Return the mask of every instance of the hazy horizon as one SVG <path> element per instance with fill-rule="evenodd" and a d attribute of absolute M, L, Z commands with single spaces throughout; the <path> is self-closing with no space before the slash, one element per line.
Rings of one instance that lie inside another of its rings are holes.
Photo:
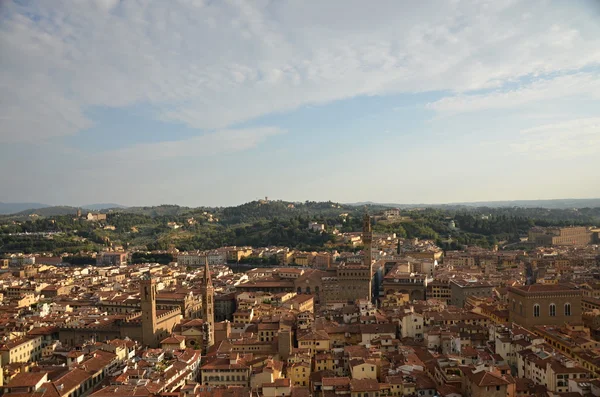
<path fill-rule="evenodd" d="M 429 205 L 434 206 L 470 204 L 489 203 L 516 202 L 535 202 L 537 201 L 546 202 L 577 200 L 577 201 L 596 200 L 600 200 L 600 197 L 573 198 L 575 197 L 542 199 L 518 199 L 496 200 L 448 202 L 413 202 L 391 201 L 376 201 L 370 200 L 353 202 L 351 201 L 339 201 L 327 199 L 321 200 L 315 200 L 311 199 L 299 200 L 275 198 L 267 197 L 270 201 L 278 201 L 296 203 L 303 203 L 307 201 L 318 202 L 330 202 L 346 205 L 360 205 L 364 204 L 383 205 L 400 205 L 404 206 L 417 205 Z M 114 205 L 126 208 L 133 207 L 149 207 L 165 205 L 174 205 L 184 207 L 196 208 L 201 207 L 229 207 L 242 205 L 251 202 L 265 199 L 265 197 L 258 197 L 247 201 L 225 205 L 190 204 L 189 205 L 178 203 L 169 202 L 148 204 L 128 205 L 125 203 L 103 203 L 99 202 L 95 203 L 78 204 L 66 203 L 50 203 L 42 201 L 37 202 L 15 201 L 10 202 L 0 200 L 0 204 L 39 204 L 51 206 L 60 206 L 78 208 L 83 208 L 101 205 Z"/>
<path fill-rule="evenodd" d="M 600 3 L 596 1 L 520 0 L 497 2 L 381 1 L 375 6 L 359 1 L 210 2 L 198 0 L 140 2 L 112 0 L 85 1 L 5 1 L 0 4 L 1 99 L 0 114 L 0 202 L 70 203 L 115 203 L 131 206 L 171 203 L 188 206 L 231 206 L 265 197 L 302 198 L 318 201 L 424 204 L 600 197 L 600 184 L 595 165 L 600 149 Z"/>

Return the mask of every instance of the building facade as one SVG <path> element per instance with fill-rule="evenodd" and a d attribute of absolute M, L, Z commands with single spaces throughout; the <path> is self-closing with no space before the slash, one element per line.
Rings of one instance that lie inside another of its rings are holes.
<path fill-rule="evenodd" d="M 493 292 L 494 286 L 488 282 L 484 281 L 470 280 L 459 280 L 450 280 L 451 300 L 451 304 L 458 307 L 464 307 L 466 301 L 468 297 L 480 297 L 482 298 L 491 297 Z"/>
<path fill-rule="evenodd" d="M 589 228 L 584 226 L 579 226 L 575 227 L 547 227 L 549 228 L 535 227 L 529 231 L 528 238 L 529 242 L 539 245 L 558 245 L 577 246 L 590 244 L 592 240 L 593 234 Z"/>
<path fill-rule="evenodd" d="M 578 324 L 582 322 L 582 307 L 581 303 L 582 291 L 568 286 L 558 284 L 552 285 L 533 284 L 533 285 L 514 287 L 508 287 L 509 321 L 525 327 L 531 327 L 541 325 L 552 325 L 561 326 L 567 323 L 574 324 Z"/>
<path fill-rule="evenodd" d="M 362 263 L 344 263 L 337 267 L 335 280 L 337 284 L 336 292 L 339 300 L 346 301 L 355 301 L 358 299 L 363 299 L 372 300 L 372 281 L 373 277 L 372 262 L 372 236 L 371 219 L 369 215 L 365 214 L 363 221 L 363 226 L 362 237 L 364 245 Z"/>
<path fill-rule="evenodd" d="M 103 252 L 99 254 L 96 259 L 97 266 L 121 266 L 127 264 L 127 254 L 123 252 Z"/>

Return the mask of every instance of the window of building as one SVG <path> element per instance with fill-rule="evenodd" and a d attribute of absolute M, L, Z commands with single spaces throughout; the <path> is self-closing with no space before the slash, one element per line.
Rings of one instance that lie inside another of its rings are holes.
<path fill-rule="evenodd" d="M 571 314 L 571 307 L 570 303 L 565 303 L 564 308 L 564 312 L 565 316 L 570 316 Z"/>
<path fill-rule="evenodd" d="M 534 317 L 539 317 L 540 315 L 540 308 L 539 304 L 534 304 L 533 309 L 533 313 Z"/>
<path fill-rule="evenodd" d="M 556 316 L 556 305 L 552 303 L 549 307 L 549 315 L 553 317 Z"/>

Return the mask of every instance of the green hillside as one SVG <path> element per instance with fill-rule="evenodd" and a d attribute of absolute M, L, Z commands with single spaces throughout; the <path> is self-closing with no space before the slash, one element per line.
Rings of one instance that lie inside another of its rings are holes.
<path fill-rule="evenodd" d="M 93 222 L 75 218 L 76 207 L 52 207 L 28 211 L 18 216 L 0 216 L 0 253 L 45 251 L 57 253 L 96 250 L 106 246 L 122 246 L 153 250 L 175 247 L 181 250 L 208 249 L 229 245 L 271 246 L 276 245 L 306 250 L 337 249 L 351 249 L 341 246 L 340 238 L 331 233 L 336 227 L 342 232 L 360 231 L 365 210 L 374 216 L 387 208 L 377 205 L 357 206 L 328 202 L 314 202 L 294 203 L 282 201 L 254 201 L 239 206 L 220 208 L 194 208 L 166 205 L 151 207 L 136 207 L 107 210 L 107 221 Z M 456 249 L 468 244 L 485 247 L 519 241 L 532 226 L 600 225 L 600 208 L 564 209 L 520 208 L 480 208 L 402 210 L 403 219 L 399 222 L 383 220 L 374 225 L 375 232 L 396 233 L 399 237 L 432 239 L 445 249 Z M 326 225 L 326 231 L 322 233 L 310 231 L 307 226 L 312 220 Z M 450 227 L 450 221 L 454 222 L 456 228 Z"/>

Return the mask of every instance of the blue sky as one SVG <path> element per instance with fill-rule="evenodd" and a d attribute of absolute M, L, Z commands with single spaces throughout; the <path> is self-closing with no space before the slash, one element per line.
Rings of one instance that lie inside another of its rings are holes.
<path fill-rule="evenodd" d="M 169 203 L 188 205 L 233 205 L 265 196 L 295 201 L 317 200 L 425 203 L 519 199 L 600 197 L 600 179 L 595 168 L 600 150 L 600 5 L 597 1 L 512 0 L 508 1 L 378 1 L 376 7 L 359 0 L 305 1 L 180 0 L 171 2 L 153 1 L 91 0 L 87 2 L 61 1 L 1 2 L 0 9 L 0 187 L 0 201 L 25 201 L 77 205 L 100 202 L 142 205 Z"/>

